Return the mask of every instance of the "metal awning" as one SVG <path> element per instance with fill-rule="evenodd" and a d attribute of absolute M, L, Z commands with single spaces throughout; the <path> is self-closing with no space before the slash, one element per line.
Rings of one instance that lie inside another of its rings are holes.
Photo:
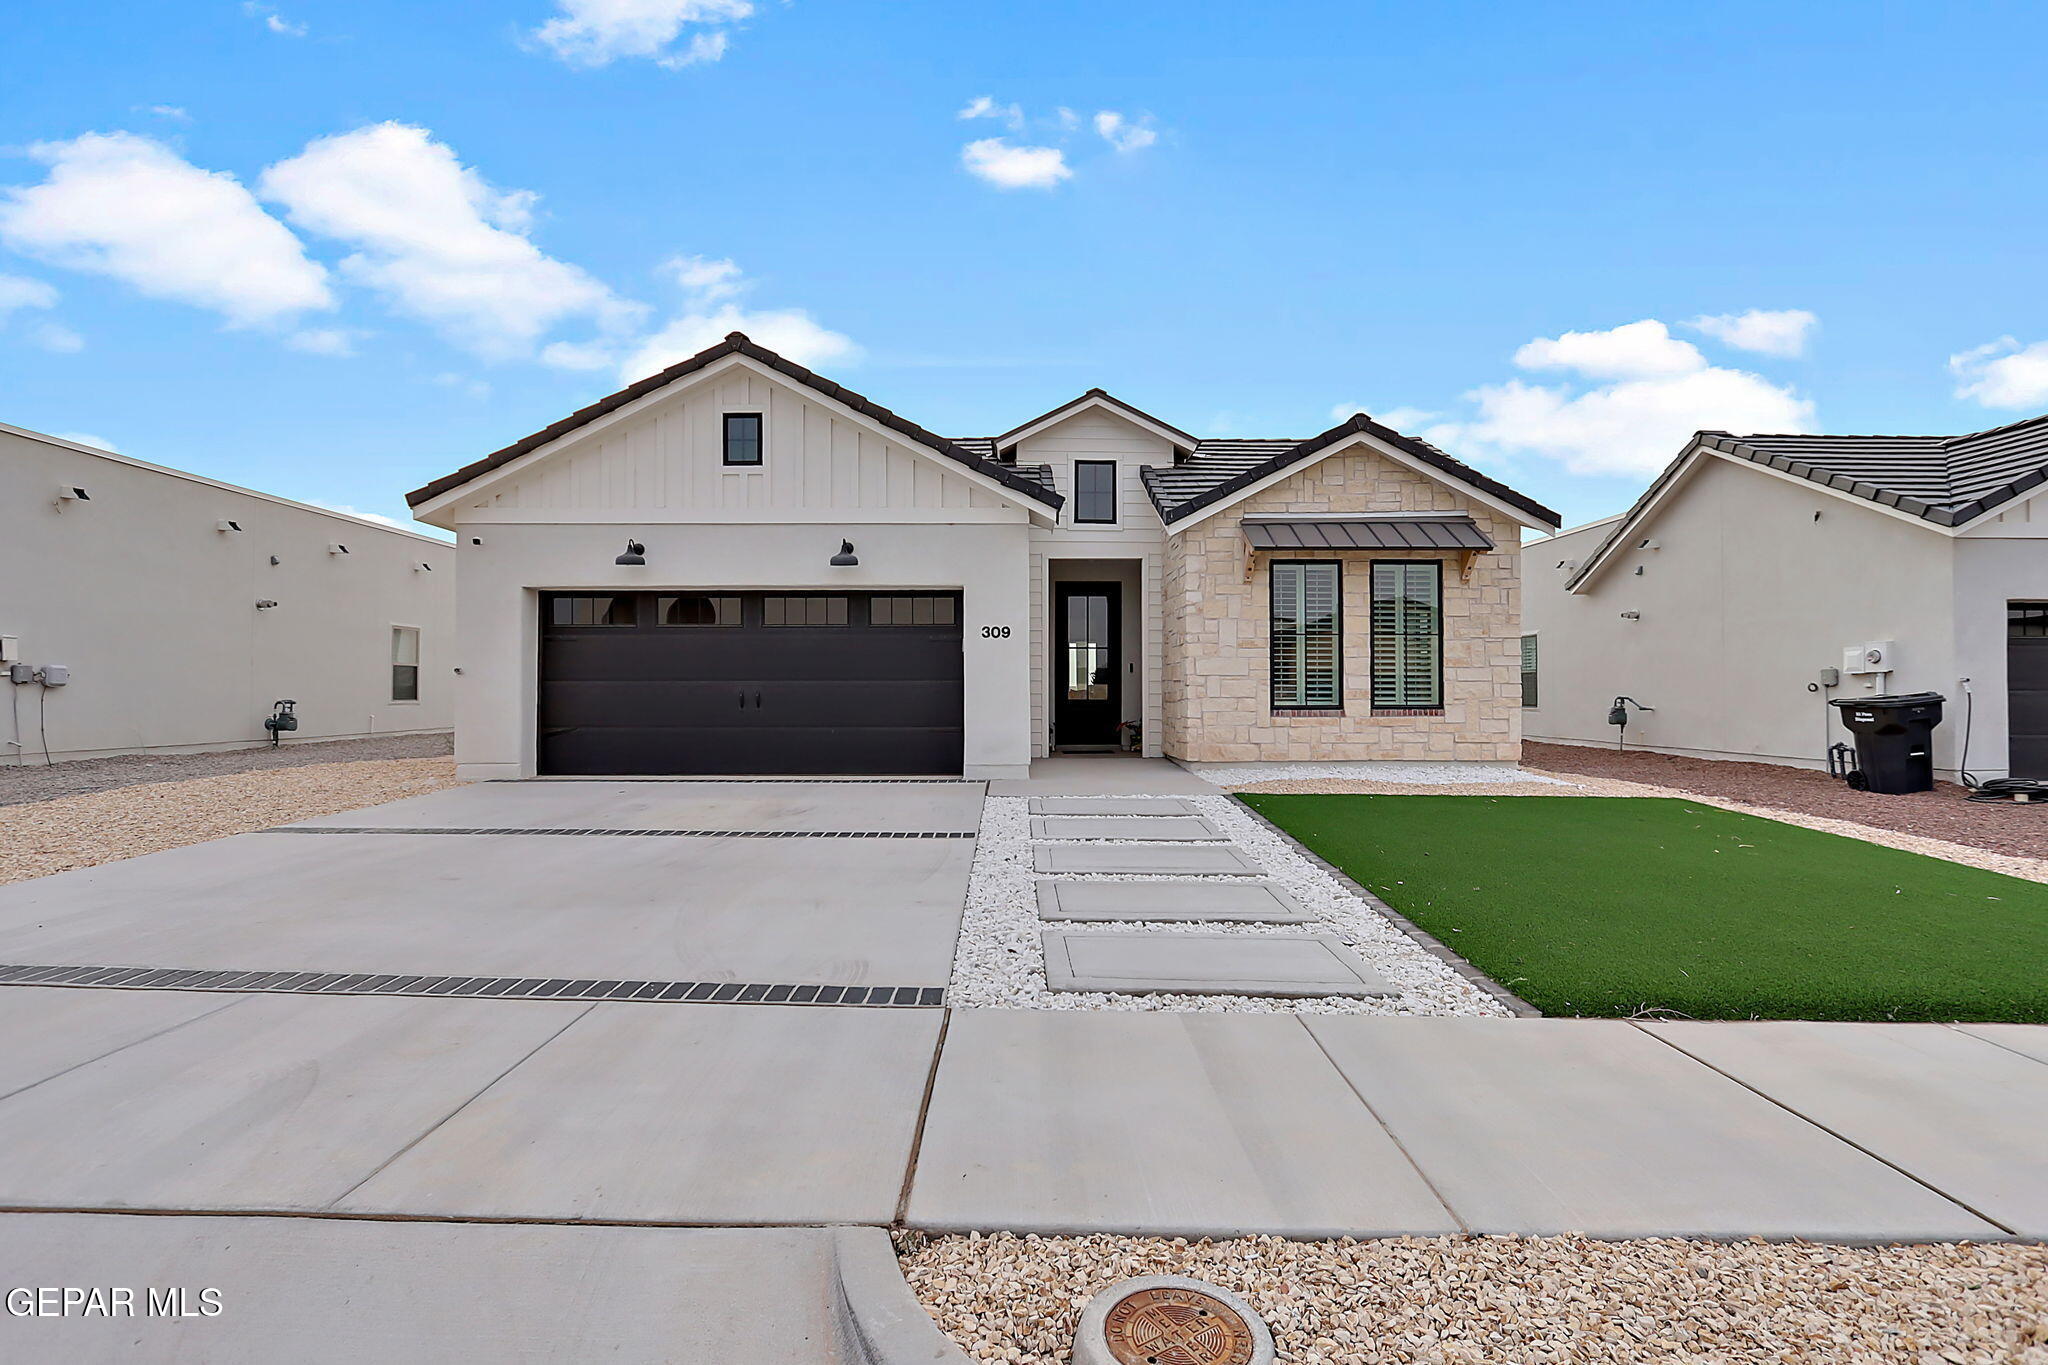
<path fill-rule="evenodd" d="M 1377 550 L 1438 549 L 1472 551 L 1492 551 L 1496 546 L 1470 516 L 1448 515 L 1401 518 L 1374 517 L 1356 518 L 1245 520 L 1241 527 L 1251 550 Z"/>

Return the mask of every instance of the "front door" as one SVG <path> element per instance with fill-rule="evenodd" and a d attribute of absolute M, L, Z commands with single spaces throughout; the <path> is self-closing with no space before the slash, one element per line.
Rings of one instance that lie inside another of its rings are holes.
<path fill-rule="evenodd" d="M 1121 714 L 1120 683 L 1120 584 L 1072 582 L 1055 585 L 1054 744 L 1061 748 L 1114 746 Z"/>
<path fill-rule="evenodd" d="M 2008 702 L 2009 772 L 2015 778 L 2048 778 L 2048 602 L 2012 602 L 2008 604 Z"/>

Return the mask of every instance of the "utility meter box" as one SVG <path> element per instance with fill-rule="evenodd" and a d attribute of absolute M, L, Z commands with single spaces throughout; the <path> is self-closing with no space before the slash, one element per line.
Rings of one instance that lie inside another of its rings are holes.
<path fill-rule="evenodd" d="M 1843 673 L 1855 675 L 1866 675 L 1895 671 L 1898 666 L 1895 658 L 1896 646 L 1893 641 L 1872 641 L 1846 647 L 1843 656 Z"/>

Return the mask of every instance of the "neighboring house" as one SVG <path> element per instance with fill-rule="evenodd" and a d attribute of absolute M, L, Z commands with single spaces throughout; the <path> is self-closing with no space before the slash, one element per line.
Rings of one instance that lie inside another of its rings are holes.
<path fill-rule="evenodd" d="M 449 729 L 453 713 L 447 653 L 452 642 L 455 552 L 442 540 L 236 487 L 12 426 L 0 426 L 0 680 L 11 678 L 0 712 L 0 765 L 143 752 L 188 752 L 269 742 L 263 721 L 280 698 L 296 701 L 300 727 L 286 742 Z"/>
<path fill-rule="evenodd" d="M 1698 434 L 1626 514 L 1525 545 L 1525 731 L 1531 739 L 1613 744 L 1607 713 L 1616 695 L 1630 695 L 1655 711 L 1630 715 L 1627 743 L 1671 753 L 1821 766 L 1829 744 L 1851 740 L 1826 701 L 1880 693 L 1941 692 L 1950 699 L 1934 745 L 1936 769 L 1954 776 L 1968 732 L 1968 765 L 1977 777 L 2048 775 L 2048 442 L 2048 416 L 1989 431 L 1949 437 Z"/>
<path fill-rule="evenodd" d="M 1095 390 L 994 438 L 945 439 L 737 335 L 409 495 L 416 516 L 459 533 L 458 770 L 465 778 L 584 773 L 1023 773 L 1034 755 L 1137 741 L 1144 752 L 1198 760 L 1415 759 L 1513 760 L 1519 752 L 1517 546 L 1522 527 L 1556 527 L 1555 514 L 1433 448 L 1360 416 L 1307 441 L 1203 441 Z"/>

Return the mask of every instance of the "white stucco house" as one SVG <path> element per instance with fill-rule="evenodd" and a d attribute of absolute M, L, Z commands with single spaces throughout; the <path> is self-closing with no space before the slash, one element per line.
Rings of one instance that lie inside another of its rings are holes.
<path fill-rule="evenodd" d="M 417 518 L 458 533 L 457 770 L 466 779 L 554 774 L 928 773 L 1010 777 L 1050 750 L 1125 746 L 1196 760 L 1367 758 L 1512 760 L 1519 750 L 1518 544 L 1523 528 L 1555 529 L 1556 514 L 1435 448 L 1361 415 L 1308 440 L 1203 440 L 1095 389 L 994 437 L 944 438 L 737 335 L 408 495 Z"/>
<path fill-rule="evenodd" d="M 1618 694 L 1655 709 L 1630 715 L 1627 743 L 1668 752 L 1819 767 L 1830 743 L 1849 741 L 1828 700 L 1934 690 L 1949 698 L 1933 751 L 1936 770 L 1952 779 L 1965 759 L 1978 778 L 2048 776 L 2048 421 L 2044 417 L 1959 436 L 1696 435 L 1627 513 L 1529 543 L 1525 548 L 1525 733 L 1533 739 L 1613 744 L 1607 709 Z"/>
<path fill-rule="evenodd" d="M 286 742 L 448 730 L 453 712 L 448 656 L 453 643 L 455 549 L 443 540 L 231 485 L 26 429 L 0 424 L 0 682 L 0 764 L 35 763 L 128 753 L 204 751 L 270 742 L 263 721 L 278 700 L 296 701 L 300 727 Z"/>

